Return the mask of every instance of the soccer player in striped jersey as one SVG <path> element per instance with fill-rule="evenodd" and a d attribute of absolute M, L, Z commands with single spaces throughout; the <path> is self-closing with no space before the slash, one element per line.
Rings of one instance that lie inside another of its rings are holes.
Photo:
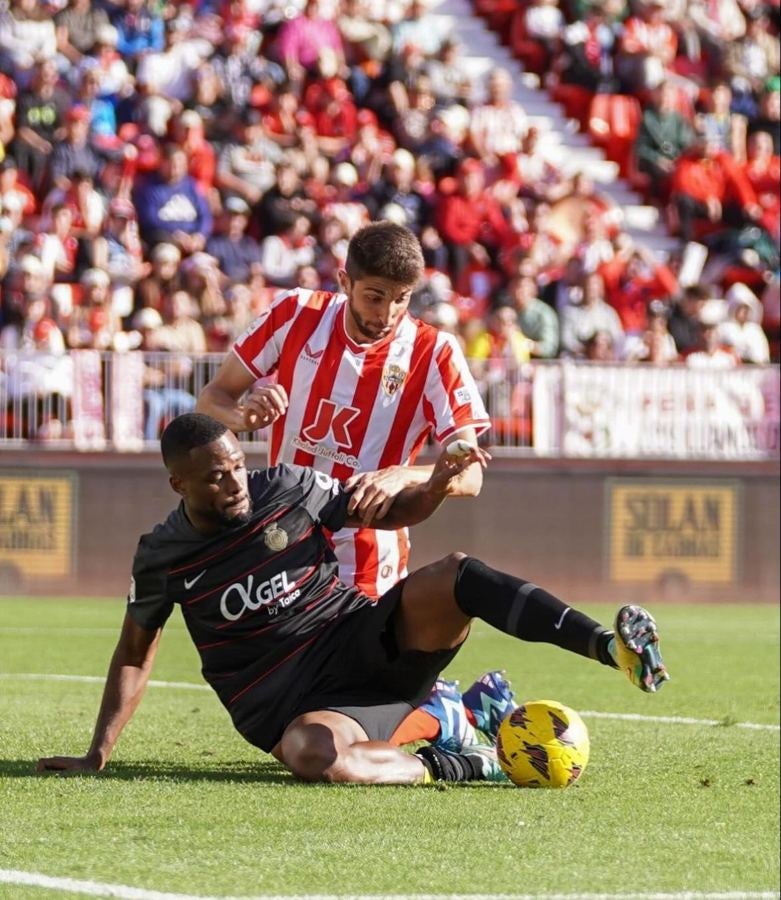
<path fill-rule="evenodd" d="M 375 530 L 400 490 L 426 481 L 432 468 L 411 465 L 429 437 L 444 446 L 458 437 L 472 444 L 489 426 L 488 416 L 461 349 L 453 336 L 410 317 L 406 309 L 424 266 L 420 244 L 412 231 L 391 222 L 378 222 L 359 230 L 350 241 L 344 270 L 339 272 L 340 294 L 297 289 L 284 293 L 238 340 L 213 380 L 202 390 L 197 409 L 216 418 L 236 433 L 270 426 L 269 466 L 283 462 L 311 467 L 340 480 L 352 491 L 364 528 L 339 530 L 333 537 L 341 579 L 376 599 L 406 575 L 410 544 L 407 531 Z M 398 735 L 399 742 L 433 737 L 432 728 L 448 746 L 472 740 L 472 723 L 494 732 L 499 720 L 515 705 L 511 690 L 499 671 L 480 678 L 465 695 L 472 706 L 468 715 L 455 684 L 440 681 L 429 702 Z M 473 463 L 449 487 L 452 496 L 476 496 L 482 485 L 482 467 Z"/>
<path fill-rule="evenodd" d="M 451 661 L 467 637 L 474 616 L 521 640 L 547 642 L 623 671 L 644 691 L 655 691 L 667 677 L 658 652 L 658 636 L 653 618 L 639 607 L 623 607 L 617 615 L 615 633 L 536 586 L 457 552 L 412 573 L 376 600 L 336 577 L 336 560 L 323 529 L 357 526 L 355 495 L 328 474 L 289 464 L 250 473 L 236 437 L 222 424 L 202 414 L 184 414 L 168 424 L 160 443 L 171 486 L 182 500 L 166 520 L 139 541 L 123 625 L 109 670 L 91 744 L 83 757 L 43 757 L 37 765 L 41 771 L 100 771 L 107 763 L 118 738 L 139 704 L 151 673 L 163 627 L 177 604 L 199 655 L 202 672 L 245 740 L 273 755 L 298 777 L 310 781 L 399 784 L 432 781 L 500 780 L 495 746 L 477 745 L 454 752 L 429 746 L 407 754 L 388 742 L 400 721 L 427 695 L 440 671 Z M 387 528 L 420 522 L 432 514 L 448 496 L 450 483 L 470 464 L 486 466 L 489 455 L 475 447 L 459 456 L 443 451 L 426 481 L 397 493 L 382 523 Z"/>

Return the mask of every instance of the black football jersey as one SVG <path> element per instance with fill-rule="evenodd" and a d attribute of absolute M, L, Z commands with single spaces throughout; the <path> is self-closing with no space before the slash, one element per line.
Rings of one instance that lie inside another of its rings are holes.
<path fill-rule="evenodd" d="M 188 521 L 182 503 L 165 521 L 141 539 L 136 552 L 127 609 L 130 616 L 144 629 L 161 628 L 177 603 L 201 658 L 203 677 L 213 687 L 241 732 L 252 712 L 252 688 L 279 665 L 313 642 L 334 619 L 373 602 L 356 588 L 344 585 L 338 578 L 336 560 L 324 529 L 336 531 L 343 527 L 349 496 L 339 483 L 326 474 L 298 466 L 284 465 L 251 473 L 248 480 L 253 509 L 249 522 L 205 538 Z"/>

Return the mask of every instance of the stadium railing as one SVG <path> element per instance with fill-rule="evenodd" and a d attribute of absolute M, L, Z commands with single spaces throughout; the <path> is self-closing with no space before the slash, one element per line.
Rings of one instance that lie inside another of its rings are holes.
<path fill-rule="evenodd" d="M 694 369 L 679 365 L 663 367 L 639 364 L 607 364 L 558 360 L 509 367 L 505 360 L 469 361 L 493 423 L 485 439 L 495 454 L 558 457 L 754 460 L 779 460 L 779 366 L 745 366 L 730 370 Z M 88 350 L 57 356 L 28 352 L 0 352 L 0 451 L 23 448 L 132 452 L 155 449 L 159 434 L 169 418 L 194 408 L 196 396 L 218 369 L 224 354 L 205 354 L 196 358 L 174 353 L 104 353 Z M 265 449 L 267 432 L 242 435 L 248 446 Z"/>

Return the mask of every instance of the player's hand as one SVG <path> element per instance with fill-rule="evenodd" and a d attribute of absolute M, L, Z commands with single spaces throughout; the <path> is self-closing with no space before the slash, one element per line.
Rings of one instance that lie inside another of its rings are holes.
<path fill-rule="evenodd" d="M 473 464 L 478 463 L 484 470 L 491 458 L 490 453 L 475 445 L 463 440 L 455 440 L 448 444 L 443 450 L 437 460 L 429 480 L 429 488 L 438 493 L 446 493 L 452 481 Z"/>
<path fill-rule="evenodd" d="M 286 413 L 289 403 L 288 397 L 284 387 L 278 384 L 253 388 L 245 400 L 243 416 L 245 425 L 248 430 L 255 430 L 271 424 Z"/>
<path fill-rule="evenodd" d="M 369 527 L 371 523 L 384 517 L 392 505 L 395 498 L 403 489 L 415 483 L 411 478 L 409 470 L 402 466 L 391 466 L 384 469 L 351 476 L 344 484 L 345 489 L 352 492 L 347 509 L 349 515 L 358 517 L 364 527 Z"/>
<path fill-rule="evenodd" d="M 63 756 L 47 757 L 39 759 L 36 768 L 36 772 L 71 772 L 96 773 L 102 770 L 105 764 L 99 755 L 88 754 L 81 757 L 67 757 Z"/>

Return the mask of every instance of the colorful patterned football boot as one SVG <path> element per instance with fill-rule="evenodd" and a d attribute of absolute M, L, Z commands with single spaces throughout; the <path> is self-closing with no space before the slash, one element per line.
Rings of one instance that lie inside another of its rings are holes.
<path fill-rule="evenodd" d="M 474 718 L 475 727 L 495 740 L 500 724 L 517 706 L 514 693 L 509 682 L 504 676 L 504 671 L 495 670 L 487 672 L 477 679 L 469 689 L 463 693 L 463 702 Z"/>
<path fill-rule="evenodd" d="M 440 735 L 431 743 L 437 748 L 454 752 L 461 752 L 464 746 L 478 743 L 478 739 L 468 717 L 457 682 L 439 678 L 435 683 L 429 696 L 419 708 L 435 717 L 440 722 Z"/>
<path fill-rule="evenodd" d="M 617 665 L 628 677 L 631 682 L 645 692 L 656 692 L 670 677 L 662 661 L 659 646 L 659 637 L 656 624 L 650 613 L 642 607 L 630 605 L 620 608 L 616 616 L 614 637 L 608 647 Z"/>

